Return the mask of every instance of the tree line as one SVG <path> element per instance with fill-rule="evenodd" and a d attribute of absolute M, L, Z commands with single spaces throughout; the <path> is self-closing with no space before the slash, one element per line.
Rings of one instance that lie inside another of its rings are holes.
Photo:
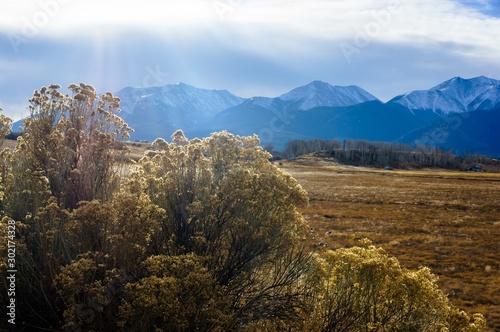
<path fill-rule="evenodd" d="M 438 289 L 435 276 L 426 267 L 412 272 L 365 239 L 353 248 L 321 252 L 310 252 L 309 226 L 297 209 L 308 204 L 307 194 L 294 178 L 269 162 L 271 155 L 260 147 L 258 137 L 239 137 L 226 132 L 216 133 L 204 139 L 187 139 L 181 131 L 174 132 L 169 143 L 159 137 L 139 161 L 122 162 L 125 150 L 116 146 L 133 130 L 119 117 L 119 99 L 110 93 L 100 95 L 88 84 L 69 85 L 70 94 L 62 94 L 56 84 L 36 90 L 30 101 L 31 117 L 24 121 L 25 133 L 19 137 L 14 150 L 2 149 L 0 163 L 0 273 L 3 277 L 13 266 L 7 266 L 7 233 L 15 243 L 16 285 L 13 297 L 10 282 L 2 277 L 0 284 L 0 307 L 5 309 L 14 297 L 16 309 L 15 325 L 3 317 L 0 321 L 0 329 L 31 331 L 385 331 L 482 331 L 487 324 L 481 314 L 468 315 L 450 304 L 445 294 Z M 0 134 L 8 134 L 11 120 L 0 115 Z M 15 235 L 10 231 L 15 222 Z"/>
<path fill-rule="evenodd" d="M 284 152 L 284 156 L 290 160 L 299 156 L 311 153 L 317 153 L 323 157 L 333 158 L 342 163 L 357 165 L 383 167 L 388 166 L 401 168 L 410 167 L 435 167 L 460 170 L 465 170 L 476 164 L 487 165 L 498 169 L 499 162 L 487 156 L 471 153 L 467 153 L 462 156 L 457 156 L 451 151 L 438 147 L 426 145 L 411 145 L 399 143 L 377 142 L 362 140 L 352 140 L 346 139 L 341 142 L 337 140 L 330 140 L 316 139 L 314 140 L 294 140 L 287 142 Z"/>

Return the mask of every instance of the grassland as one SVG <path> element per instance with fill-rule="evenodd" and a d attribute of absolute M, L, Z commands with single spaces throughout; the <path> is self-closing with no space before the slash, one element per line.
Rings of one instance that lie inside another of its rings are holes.
<path fill-rule="evenodd" d="M 294 176 L 309 194 L 311 204 L 301 211 L 310 224 L 317 250 L 333 249 L 354 246 L 360 238 L 370 238 L 375 245 L 383 248 L 391 255 L 397 257 L 403 266 L 412 269 L 427 265 L 438 276 L 441 289 L 448 294 L 453 304 L 469 313 L 479 312 L 484 314 L 492 331 L 500 331 L 500 173 L 449 172 L 444 170 L 390 171 L 340 165 L 309 158 L 302 158 L 292 163 L 284 162 L 281 167 Z"/>

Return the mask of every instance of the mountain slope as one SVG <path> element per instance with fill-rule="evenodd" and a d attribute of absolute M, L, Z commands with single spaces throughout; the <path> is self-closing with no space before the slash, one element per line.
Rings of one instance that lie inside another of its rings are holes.
<path fill-rule="evenodd" d="M 363 103 L 369 101 L 378 100 L 377 98 L 361 88 L 357 86 L 335 86 L 319 81 L 314 81 L 306 85 L 294 89 L 280 96 L 279 99 L 289 103 L 294 103 L 294 109 L 301 110 L 307 110 L 316 107 L 336 107 L 349 106 Z"/>
<path fill-rule="evenodd" d="M 398 96 L 389 101 L 389 103 L 396 103 L 404 106 L 413 112 L 426 111 L 431 111 L 442 116 L 446 116 L 452 113 L 460 113 L 484 109 L 484 107 L 493 107 L 500 101 L 497 92 L 500 86 L 500 81 L 481 76 L 470 79 L 465 79 L 457 77 L 442 83 L 428 90 L 421 90 L 413 91 L 403 95 Z"/>
<path fill-rule="evenodd" d="M 278 97 L 273 98 L 261 97 L 252 97 L 239 106 L 248 108 L 259 107 L 271 110 L 275 112 L 282 112 L 299 110 L 303 111 L 318 107 L 336 107 L 349 106 L 371 101 L 378 100 L 377 98 L 365 90 L 357 86 L 335 86 L 319 81 L 314 81 L 306 85 L 296 88 Z"/>
<path fill-rule="evenodd" d="M 480 110 L 459 115 L 453 115 L 414 131 L 404 136 L 399 141 L 412 144 L 421 144 L 442 147 L 456 151 L 460 153 L 467 152 L 479 153 L 493 156 L 500 157 L 500 132 L 498 129 L 500 122 L 500 107 L 492 110 Z"/>
<path fill-rule="evenodd" d="M 387 105 L 377 101 L 370 101 L 360 104 L 342 107 L 318 107 L 304 111 L 297 110 L 276 112 L 265 107 L 248 102 L 217 114 L 211 122 L 212 132 L 224 129 L 242 135 L 259 134 L 264 144 L 271 143 L 278 149 L 283 149 L 287 141 L 293 139 L 313 139 L 317 138 L 330 139 L 343 139 L 347 138 L 386 141 L 393 141 L 406 134 L 416 129 L 439 119 L 436 115 L 429 118 L 417 117 L 400 105 Z"/>
<path fill-rule="evenodd" d="M 196 88 L 183 83 L 172 85 L 167 85 L 160 87 L 136 88 L 126 88 L 116 93 L 121 100 L 122 116 L 134 129 L 133 138 L 152 140 L 159 136 L 168 137 L 174 131 L 179 128 L 187 131 L 194 130 L 203 125 L 216 114 L 226 109 L 242 103 L 245 99 L 234 95 L 225 90 L 208 90 Z"/>

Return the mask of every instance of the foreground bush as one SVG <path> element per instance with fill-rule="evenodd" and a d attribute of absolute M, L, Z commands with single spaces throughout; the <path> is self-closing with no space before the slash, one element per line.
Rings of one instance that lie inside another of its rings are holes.
<path fill-rule="evenodd" d="M 131 192 L 146 192 L 153 202 L 167 213 L 161 224 L 161 237 L 164 241 L 159 249 L 162 254 L 169 256 L 196 255 L 210 272 L 216 283 L 223 291 L 235 329 L 250 323 L 266 324 L 270 321 L 294 322 L 300 319 L 299 310 L 304 306 L 308 289 L 300 280 L 309 267 L 310 256 L 304 253 L 303 248 L 306 226 L 302 217 L 295 209 L 308 203 L 306 194 L 294 179 L 268 162 L 270 155 L 258 146 L 259 140 L 255 137 L 236 137 L 227 133 L 219 133 L 203 140 L 187 140 L 179 130 L 172 137 L 172 144 L 158 138 L 153 144 L 157 151 L 148 152 L 141 161 L 127 186 Z"/>
<path fill-rule="evenodd" d="M 464 313 L 452 307 L 447 298 L 438 288 L 436 282 L 437 278 L 426 267 L 416 271 L 409 271 L 401 267 L 397 259 L 388 257 L 382 249 L 373 247 L 368 240 L 363 240 L 362 246 L 326 252 L 324 256 L 317 258 L 318 291 L 315 296 L 318 300 L 308 321 L 307 330 L 314 331 L 468 331 L 481 331 L 487 326 L 483 316 L 476 315 L 471 319 Z"/>
<path fill-rule="evenodd" d="M 73 96 L 62 95 L 57 84 L 36 91 L 31 102 L 32 118 L 25 121 L 25 132 L 14 151 L 2 151 L 0 192 L 2 220 L 0 232 L 5 235 L 10 218 L 16 219 L 16 300 L 18 311 L 16 327 L 26 330 L 106 331 L 462 331 L 481 331 L 485 320 L 480 314 L 471 318 L 451 307 L 436 285 L 434 276 L 425 268 L 414 273 L 401 268 L 395 259 L 366 243 L 358 248 L 344 249 L 318 256 L 308 252 L 308 227 L 296 208 L 307 205 L 307 195 L 294 178 L 268 162 L 270 155 L 261 148 L 257 137 L 238 137 L 225 132 L 212 134 L 209 138 L 188 140 L 181 131 L 174 133 L 171 144 L 159 138 L 140 161 L 120 173 L 119 140 L 131 130 L 117 115 L 119 100 L 108 93 L 99 97 L 90 85 L 70 85 Z M 4 278 L 0 288 L 0 306 L 6 308 L 7 285 Z M 3 240 L 0 244 L 0 257 L 7 257 L 7 244 Z M 10 120 L 0 117 L 0 129 L 9 127 Z M 0 267 L 3 276 L 7 267 L 3 258 Z M 1 328 L 12 328 L 2 319 Z"/>

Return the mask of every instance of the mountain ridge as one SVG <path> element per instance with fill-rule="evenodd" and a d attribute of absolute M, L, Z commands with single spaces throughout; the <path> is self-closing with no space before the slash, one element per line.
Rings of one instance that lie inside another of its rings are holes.
<path fill-rule="evenodd" d="M 341 106 L 349 106 L 373 100 L 379 100 L 377 98 L 365 90 L 355 85 L 343 86 L 336 86 L 317 80 L 316 80 L 308 84 L 294 89 L 278 97 L 279 98 L 285 101 L 295 101 L 300 103 L 297 108 L 299 110 L 305 110 L 320 106 L 330 106 L 334 107 Z"/>
<path fill-rule="evenodd" d="M 345 138 L 387 141 L 397 141 L 404 137 L 406 143 L 429 142 L 427 138 L 433 130 L 432 125 L 444 120 L 473 112 L 500 108 L 500 80 L 480 76 L 469 79 L 455 77 L 425 90 L 415 90 L 395 97 L 385 103 L 357 85 L 337 86 L 317 80 L 293 89 L 276 97 L 260 97 L 242 98 L 226 90 L 215 90 L 201 89 L 182 82 L 162 86 L 140 87 L 125 87 L 114 94 L 121 99 L 122 117 L 135 131 L 131 136 L 132 140 L 153 140 L 158 137 L 168 138 L 176 129 L 181 129 L 190 137 L 208 136 L 211 132 L 224 130 L 241 135 L 259 134 L 262 144 L 272 143 L 277 149 L 283 149 L 287 140 L 308 138 L 341 139 Z M 456 141 L 464 142 L 463 150 L 491 151 L 500 156 L 500 146 L 496 149 L 490 146 L 482 148 L 475 143 L 480 142 L 484 145 L 488 138 L 495 139 L 495 134 L 481 133 L 478 123 L 488 123 L 489 116 L 495 125 L 499 125 L 496 113 L 481 113 L 481 118 L 460 116 L 461 130 L 467 130 L 467 140 L 453 140 L 453 148 L 457 147 Z M 444 135 L 461 136 L 460 128 L 445 126 L 439 126 Z M 450 140 L 440 140 L 432 143 L 447 145 Z M 14 130 L 19 129 L 19 122 L 14 125 Z"/>
<path fill-rule="evenodd" d="M 491 89 L 500 88 L 500 81 L 482 76 L 469 79 L 464 79 L 460 77 L 455 77 L 437 85 L 427 90 L 415 90 L 395 97 L 388 101 L 388 103 L 398 103 L 406 107 L 413 112 L 423 110 L 430 110 L 439 115 L 446 116 L 452 113 L 462 113 L 477 110 L 478 105 L 485 103 L 492 96 L 486 93 Z M 500 102 L 498 98 L 495 103 Z"/>

